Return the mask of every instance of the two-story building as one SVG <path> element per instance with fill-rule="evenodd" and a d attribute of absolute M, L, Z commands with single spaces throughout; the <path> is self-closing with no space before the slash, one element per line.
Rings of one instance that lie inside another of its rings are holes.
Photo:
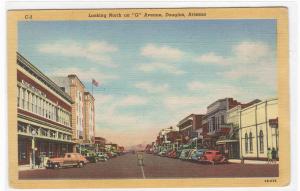
<path fill-rule="evenodd" d="M 72 139 L 72 130 L 71 121 L 72 105 L 73 103 L 72 98 L 43 73 L 25 58 L 21 54 L 17 53 L 17 117 L 18 149 L 18 165 L 31 164 L 33 160 L 33 151 L 37 157 L 45 156 L 46 157 L 59 156 L 67 152 L 72 151 L 73 144 Z"/>
<path fill-rule="evenodd" d="M 188 143 L 192 138 L 198 138 L 198 134 L 202 127 L 202 119 L 203 115 L 195 114 L 190 114 L 178 122 L 177 126 L 179 129 L 179 133 L 181 134 L 182 138 L 181 143 L 184 144 Z M 202 139 L 201 140 L 202 142 Z"/>
<path fill-rule="evenodd" d="M 206 119 L 208 124 L 208 131 L 205 145 L 212 149 L 216 149 L 216 143 L 219 137 L 229 133 L 231 126 L 229 126 L 226 122 L 227 111 L 232 108 L 236 106 L 242 104 L 236 100 L 232 98 L 223 98 L 225 99 L 220 99 L 214 102 L 207 107 Z"/>

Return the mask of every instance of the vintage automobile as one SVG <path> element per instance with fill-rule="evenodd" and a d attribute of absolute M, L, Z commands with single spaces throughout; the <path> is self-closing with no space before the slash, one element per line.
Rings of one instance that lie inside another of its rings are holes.
<path fill-rule="evenodd" d="M 176 153 L 176 158 L 180 158 L 182 152 L 181 148 L 180 150 L 177 150 Z"/>
<path fill-rule="evenodd" d="M 199 149 L 197 150 L 193 150 L 192 154 L 191 152 L 191 156 L 190 160 L 198 162 L 196 161 L 200 161 L 199 160 L 206 150 L 207 152 L 207 149 Z"/>
<path fill-rule="evenodd" d="M 176 158 L 177 154 L 177 151 L 175 149 L 170 155 L 169 157 L 172 158 Z"/>
<path fill-rule="evenodd" d="M 177 152 L 175 150 L 171 150 L 167 152 L 166 156 L 169 158 L 171 158 L 171 156 L 172 156 L 174 152 Z"/>
<path fill-rule="evenodd" d="M 222 154 L 221 155 L 220 151 L 214 150 L 207 150 L 209 151 L 205 151 L 203 155 L 201 156 L 199 161 L 202 162 L 206 162 L 210 163 L 214 165 L 215 164 L 228 163 L 228 159 Z"/>
<path fill-rule="evenodd" d="M 102 152 L 97 152 L 96 154 L 98 157 L 98 161 L 104 161 L 104 162 L 108 160 L 110 158 L 107 156 L 108 155 Z"/>
<path fill-rule="evenodd" d="M 166 150 L 162 150 L 157 154 L 160 156 L 166 156 L 166 152 L 168 152 Z"/>
<path fill-rule="evenodd" d="M 52 158 L 48 159 L 47 164 L 47 168 L 57 169 L 63 167 L 77 167 L 81 168 L 82 167 L 89 162 L 88 161 L 84 156 L 83 156 L 79 153 L 65 153 L 64 157 L 62 157 Z"/>
<path fill-rule="evenodd" d="M 184 160 L 188 160 L 191 152 L 193 150 L 191 149 L 183 149 L 179 158 L 179 159 Z"/>

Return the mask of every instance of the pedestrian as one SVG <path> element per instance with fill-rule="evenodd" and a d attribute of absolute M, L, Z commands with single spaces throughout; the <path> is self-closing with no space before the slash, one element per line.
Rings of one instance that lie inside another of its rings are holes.
<path fill-rule="evenodd" d="M 228 148 L 226 148 L 224 154 L 227 160 L 228 158 L 229 160 L 229 152 Z"/>
<path fill-rule="evenodd" d="M 139 152 L 138 152 L 137 156 L 137 160 L 138 164 L 137 162 L 138 166 L 144 166 L 143 157 L 143 153 Z"/>
<path fill-rule="evenodd" d="M 35 156 L 35 164 L 39 169 L 40 167 L 41 160 L 39 156 Z"/>
<path fill-rule="evenodd" d="M 267 151 L 267 161 L 268 159 L 267 163 L 270 164 L 272 161 L 272 152 L 270 148 L 268 148 Z"/>
<path fill-rule="evenodd" d="M 275 163 L 276 165 L 277 156 L 277 152 L 275 148 L 273 146 L 271 154 L 272 152 L 271 156 L 272 154 L 272 163 Z"/>

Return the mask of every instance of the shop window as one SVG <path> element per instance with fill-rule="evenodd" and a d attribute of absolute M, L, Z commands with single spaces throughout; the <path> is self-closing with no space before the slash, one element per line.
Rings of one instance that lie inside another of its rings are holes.
<path fill-rule="evenodd" d="M 264 137 L 263 132 L 264 131 L 260 130 L 259 135 L 259 143 L 260 153 L 264 153 Z"/>

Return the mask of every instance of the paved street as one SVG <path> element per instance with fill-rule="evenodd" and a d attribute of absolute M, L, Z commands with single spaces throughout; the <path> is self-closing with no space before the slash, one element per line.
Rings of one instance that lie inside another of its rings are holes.
<path fill-rule="evenodd" d="M 144 161 L 145 165 L 142 167 L 137 165 L 137 157 L 133 154 L 127 154 L 110 160 L 106 162 L 91 163 L 86 165 L 84 168 L 67 168 L 54 170 L 52 169 L 46 169 L 22 171 L 19 172 L 20 179 L 95 179 L 127 178 L 180 178 L 189 177 L 193 178 L 206 177 L 274 177 L 278 176 L 278 165 L 245 164 L 224 164 L 214 165 L 200 164 L 187 161 L 182 161 L 178 159 L 173 159 L 165 157 L 161 157 L 149 154 L 144 154 Z"/>

